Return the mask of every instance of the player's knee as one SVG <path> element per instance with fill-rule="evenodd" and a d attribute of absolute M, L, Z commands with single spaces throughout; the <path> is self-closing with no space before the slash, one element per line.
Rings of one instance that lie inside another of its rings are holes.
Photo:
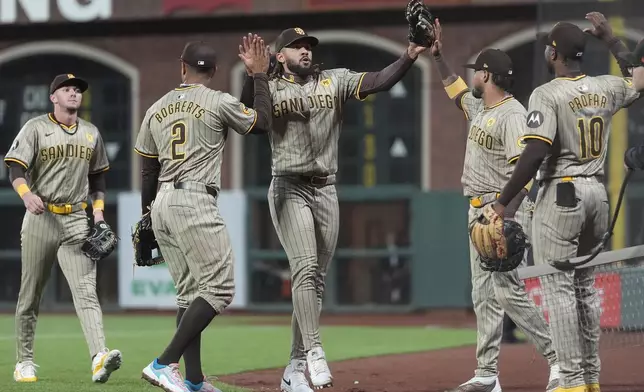
<path fill-rule="evenodd" d="M 297 262 L 297 267 L 293 268 L 291 277 L 293 290 L 305 288 L 316 288 L 317 272 L 317 266 L 315 260 L 304 260 L 298 263 Z"/>
<path fill-rule="evenodd" d="M 208 302 L 218 314 L 222 313 L 232 302 L 234 297 L 235 292 L 234 287 L 227 287 L 225 288 L 206 288 L 200 289 L 199 296 Z"/>

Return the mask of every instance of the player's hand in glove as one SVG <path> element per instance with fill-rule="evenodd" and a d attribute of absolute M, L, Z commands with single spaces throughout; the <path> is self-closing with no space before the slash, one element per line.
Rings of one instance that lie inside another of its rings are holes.
<path fill-rule="evenodd" d="M 427 6 L 420 0 L 410 0 L 407 6 L 405 14 L 409 29 L 408 37 L 410 44 L 408 51 L 410 57 L 415 58 L 423 51 L 432 46 L 434 39 L 434 17 Z"/>
<path fill-rule="evenodd" d="M 98 261 L 110 255 L 117 245 L 118 238 L 112 229 L 104 220 L 95 224 L 91 231 L 89 236 L 85 241 L 81 247 L 82 252 L 93 261 Z"/>
<path fill-rule="evenodd" d="M 527 238 L 520 224 L 514 221 L 504 220 L 502 216 L 495 211 L 492 204 L 488 204 L 482 209 L 479 217 L 470 223 L 469 230 L 471 240 L 474 247 L 480 256 L 481 266 L 485 271 L 504 272 L 513 270 L 519 266 L 522 262 L 527 245 Z"/>
<path fill-rule="evenodd" d="M 132 234 L 132 240 L 136 266 L 150 266 L 160 264 L 164 262 L 164 260 L 161 256 L 153 258 L 151 253 L 155 249 L 159 249 L 152 226 L 151 217 L 151 212 L 149 211 L 141 217 L 140 221 L 135 224 Z"/>

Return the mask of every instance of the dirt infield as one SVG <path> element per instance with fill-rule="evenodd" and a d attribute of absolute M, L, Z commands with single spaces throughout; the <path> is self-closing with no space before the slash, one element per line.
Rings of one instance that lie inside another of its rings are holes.
<path fill-rule="evenodd" d="M 471 378 L 475 365 L 474 346 L 421 353 L 385 356 L 335 362 L 330 364 L 335 380 L 335 386 L 328 392 L 435 392 L 442 392 Z M 602 392 L 644 392 L 644 367 L 641 362 L 644 357 L 644 334 L 610 333 L 602 336 Z M 548 370 L 546 362 L 530 344 L 502 345 L 499 368 L 501 384 L 505 392 L 543 392 L 547 382 Z M 473 316 L 465 312 L 450 313 L 407 316 L 343 316 L 333 315 L 323 317 L 323 325 L 430 325 L 473 326 Z M 256 391 L 278 391 L 283 369 L 274 369 L 219 377 L 223 382 L 252 389 Z"/>

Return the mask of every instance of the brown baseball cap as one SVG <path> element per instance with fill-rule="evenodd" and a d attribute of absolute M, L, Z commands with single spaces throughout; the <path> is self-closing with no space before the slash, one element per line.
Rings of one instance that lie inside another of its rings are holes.
<path fill-rule="evenodd" d="M 308 41 L 311 47 L 315 47 L 319 42 L 319 41 L 316 37 L 308 35 L 304 30 L 298 27 L 287 29 L 281 32 L 276 41 L 276 51 L 278 52 L 284 48 L 289 46 L 300 40 L 304 40 Z"/>
<path fill-rule="evenodd" d="M 206 69 L 215 68 L 217 59 L 216 52 L 209 44 L 203 41 L 193 41 L 186 44 L 180 59 L 185 63 L 196 68 L 201 68 Z"/>
<path fill-rule="evenodd" d="M 464 67 L 472 69 L 476 71 L 485 70 L 493 74 L 510 76 L 513 75 L 513 64 L 511 58 L 504 51 L 497 49 L 486 49 L 479 54 L 474 64 L 465 64 Z"/>
<path fill-rule="evenodd" d="M 61 87 L 72 86 L 78 87 L 82 93 L 87 90 L 89 86 L 87 82 L 84 80 L 75 76 L 75 75 L 70 73 L 68 74 L 61 74 L 56 76 L 52 82 L 50 86 L 50 94 L 52 94 Z"/>
<path fill-rule="evenodd" d="M 568 22 L 558 22 L 551 30 L 549 33 L 541 33 L 537 35 L 538 41 L 545 45 L 553 47 L 557 52 L 570 59 L 581 59 L 585 50 L 586 41 L 588 36 L 583 30 L 576 25 Z"/>

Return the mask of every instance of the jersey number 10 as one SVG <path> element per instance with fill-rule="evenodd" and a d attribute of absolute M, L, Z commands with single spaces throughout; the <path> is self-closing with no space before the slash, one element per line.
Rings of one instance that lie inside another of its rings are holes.
<path fill-rule="evenodd" d="M 601 154 L 603 146 L 604 121 L 602 117 L 593 117 L 589 120 L 585 118 L 579 118 L 577 126 L 578 128 L 580 139 L 580 149 L 581 159 L 598 158 Z"/>
<path fill-rule="evenodd" d="M 182 122 L 178 122 L 172 125 L 171 133 L 172 137 L 171 142 L 171 155 L 173 160 L 183 160 L 185 157 L 185 152 L 178 152 L 176 148 L 183 146 L 186 141 L 186 125 Z"/>

